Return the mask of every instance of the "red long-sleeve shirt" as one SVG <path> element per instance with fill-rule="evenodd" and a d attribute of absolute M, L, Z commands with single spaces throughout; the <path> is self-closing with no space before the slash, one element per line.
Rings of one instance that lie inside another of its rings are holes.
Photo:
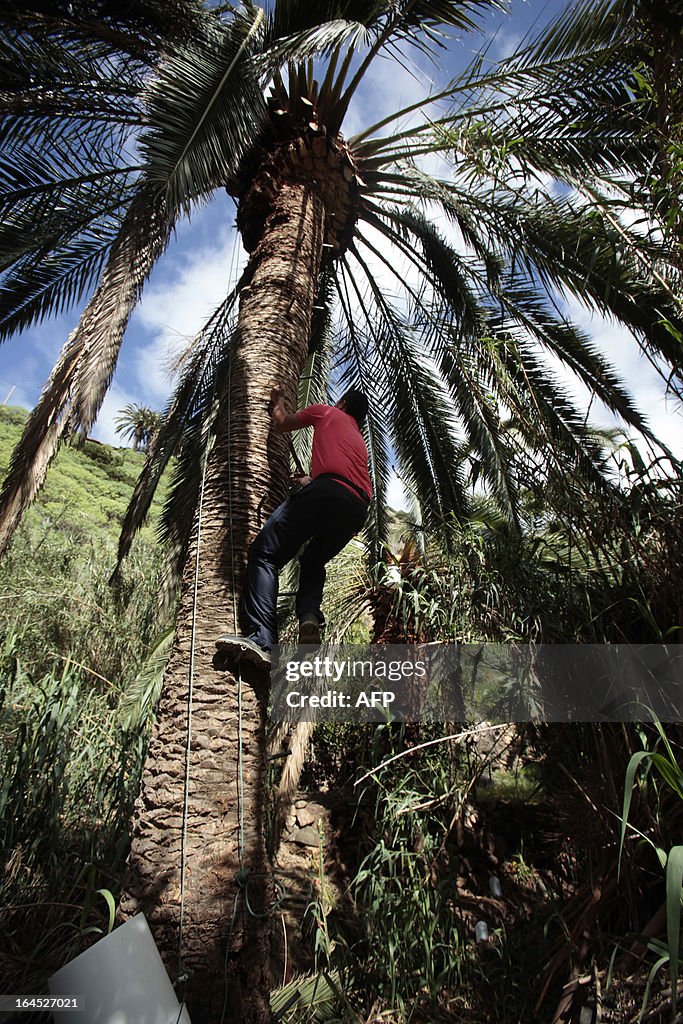
<path fill-rule="evenodd" d="M 368 452 L 361 432 L 355 419 L 343 410 L 332 406 L 320 404 L 310 406 L 297 412 L 297 419 L 302 426 L 314 426 L 311 473 L 312 479 L 327 473 L 342 475 L 371 497 L 372 490 L 368 468 Z M 349 491 L 356 493 L 350 486 Z"/>

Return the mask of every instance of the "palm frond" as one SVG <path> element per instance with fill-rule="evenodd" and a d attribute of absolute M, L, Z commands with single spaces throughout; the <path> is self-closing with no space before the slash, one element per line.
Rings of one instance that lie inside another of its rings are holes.
<path fill-rule="evenodd" d="M 76 364 L 76 352 L 71 352 L 68 342 L 49 378 L 38 403 L 29 415 L 21 438 L 11 456 L 9 470 L 0 493 L 0 557 L 4 554 L 23 513 L 33 500 L 42 486 L 50 463 L 56 452 L 68 424 L 68 410 L 66 406 L 72 373 Z"/>
<path fill-rule="evenodd" d="M 272 1012 L 281 1016 L 293 1005 L 296 1013 L 305 1013 L 305 1019 L 315 1022 L 329 1021 L 336 1005 L 339 1001 L 339 992 L 344 990 L 342 980 L 338 972 L 296 976 L 286 984 L 272 991 L 270 998 Z"/>
<path fill-rule="evenodd" d="M 63 435 L 79 428 L 88 431 L 96 417 L 114 371 L 121 341 L 134 305 L 148 276 L 167 243 L 173 225 L 167 217 L 163 200 L 142 189 L 131 207 L 112 249 L 104 274 L 77 327 L 66 343 L 40 398 L 27 420 L 22 436 L 12 455 L 9 470 L 0 495 L 0 555 L 4 552 L 22 513 L 38 492 Z"/>
<path fill-rule="evenodd" d="M 473 31 L 480 27 L 475 16 L 484 9 L 494 9 L 502 7 L 499 0 L 398 0 L 386 6 L 386 17 L 378 21 L 377 38 L 357 69 L 351 81 L 341 96 L 330 124 L 331 130 L 338 131 L 347 112 L 351 101 L 374 59 L 385 49 L 391 52 L 394 58 L 400 60 L 400 49 L 396 44 L 407 44 L 417 48 L 431 58 L 433 47 L 443 45 L 439 28 L 444 27 Z"/>
<path fill-rule="evenodd" d="M 366 27 L 373 27 L 385 14 L 390 5 L 384 0 L 321 0 L 313 6 L 306 0 L 277 0 L 269 16 L 266 34 L 266 45 L 271 46 L 273 41 L 295 36 L 315 29 L 320 26 L 341 21 L 358 23 Z"/>
<path fill-rule="evenodd" d="M 312 319 L 309 352 L 299 381 L 298 408 L 326 402 L 330 375 L 330 361 L 333 342 L 333 311 L 335 295 L 333 267 L 328 264 L 321 273 Z M 310 464 L 312 449 L 312 436 L 310 431 L 299 431 L 294 433 L 292 441 L 297 457 L 304 467 Z"/>
<path fill-rule="evenodd" d="M 471 291 L 472 266 L 466 263 L 453 246 L 447 243 L 433 222 L 410 203 L 402 207 L 395 207 L 383 210 L 383 218 L 373 217 L 372 223 L 394 244 L 400 244 L 400 231 L 404 238 L 411 238 L 410 248 L 419 261 L 424 278 L 428 281 L 443 307 L 448 309 L 450 317 L 457 325 L 462 336 L 474 337 L 481 329 L 485 316 Z M 488 278 L 491 286 L 497 286 L 501 271 L 500 263 L 477 237 L 475 251 L 483 260 L 488 272 Z"/>
<path fill-rule="evenodd" d="M 551 315 L 547 307 L 529 284 L 509 283 L 499 297 L 500 305 L 524 331 L 528 337 L 533 337 L 548 351 L 559 358 L 609 409 L 646 436 L 655 439 L 638 409 L 615 371 L 598 351 L 589 336 L 570 323 Z"/>
<path fill-rule="evenodd" d="M 254 142 L 264 121 L 266 109 L 257 65 L 253 57 L 263 26 L 263 13 L 256 8 L 244 14 L 235 14 L 228 26 L 221 23 L 203 25 L 182 48 L 166 56 L 146 94 L 147 126 L 141 134 L 139 143 L 149 181 L 164 191 L 170 210 L 190 209 L 193 200 L 223 186 L 238 172 L 243 155 Z"/>
<path fill-rule="evenodd" d="M 390 432 L 387 418 L 386 391 L 386 382 L 382 382 L 368 358 L 369 341 L 357 324 L 345 282 L 340 275 L 335 275 L 335 281 L 340 307 L 343 326 L 338 330 L 333 354 L 340 387 L 344 390 L 354 386 L 372 398 L 370 402 L 364 432 L 369 454 L 369 471 L 373 492 L 373 496 L 364 530 L 364 535 L 370 566 L 376 564 L 381 558 L 383 547 L 387 540 L 389 527 L 386 500 L 391 470 L 390 445 Z"/>
<path fill-rule="evenodd" d="M 99 166 L 94 166 L 90 160 L 86 171 L 82 152 L 79 167 L 70 166 L 74 154 L 67 152 L 55 152 L 52 161 L 47 163 L 44 152 L 25 150 L 9 159 L 0 153 L 0 217 L 4 221 L 10 213 L 14 221 L 33 220 L 34 227 L 41 227 L 42 218 L 54 214 L 67 203 L 76 206 L 89 205 L 96 196 L 106 195 L 107 199 L 102 205 L 110 205 L 114 194 L 120 194 L 123 185 L 129 184 L 133 174 L 142 168 L 138 166 L 116 167 L 109 161 L 99 161 Z"/>
<path fill-rule="evenodd" d="M 137 190 L 129 168 L 111 168 L 94 157 L 86 172 L 79 174 L 73 164 L 73 155 L 57 149 L 49 161 L 35 152 L 24 151 L 19 158 L 1 160 L 0 211 L 0 269 L 5 272 L 0 288 L 0 337 L 6 337 L 57 312 L 63 312 L 82 296 L 98 276 L 110 247 L 121 229 L 124 209 L 135 196 Z M 87 156 L 87 147 L 82 147 L 84 161 Z"/>
<path fill-rule="evenodd" d="M 580 0 L 576 3 L 568 3 L 560 14 L 547 25 L 541 28 L 534 39 L 525 47 L 502 63 L 507 68 L 527 68 L 564 58 L 571 58 L 582 52 L 599 53 L 611 47 L 622 46 L 633 38 L 632 31 L 636 26 L 625 17 L 626 12 L 622 3 L 614 0 Z"/>
<path fill-rule="evenodd" d="M 164 669 L 171 649 L 175 631 L 171 629 L 157 642 L 146 658 L 137 676 L 127 688 L 118 708 L 118 714 L 122 728 L 128 730 L 137 730 L 148 721 L 158 702 L 162 689 Z"/>
<path fill-rule="evenodd" d="M 93 299 L 84 313 L 77 331 L 82 349 L 72 390 L 74 418 L 80 428 L 89 430 L 96 417 L 113 375 L 123 335 L 133 308 L 139 299 L 145 282 L 160 255 L 164 252 L 172 231 L 173 221 L 169 216 L 164 198 L 147 186 L 142 188 L 129 208 L 120 233 L 113 246 L 109 260 Z"/>
<path fill-rule="evenodd" d="M 401 250 L 413 260 L 433 290 L 433 297 L 426 300 L 404 283 L 415 311 L 414 322 L 421 335 L 424 352 L 434 359 L 435 369 L 448 388 L 470 444 L 479 455 L 481 467 L 501 506 L 513 522 L 517 524 L 517 492 L 508 450 L 501 437 L 495 404 L 496 378 L 480 379 L 461 341 L 466 338 L 474 347 L 486 325 L 488 312 L 473 295 L 467 278 L 460 270 L 460 256 L 443 241 L 432 224 L 414 210 L 398 210 L 392 216 L 397 228 L 411 229 L 419 246 L 409 250 L 400 244 Z M 401 281 L 401 272 L 390 264 L 365 238 L 363 242 Z M 451 331 L 460 339 L 456 352 L 446 343 Z M 440 531 L 449 521 L 449 515 L 456 514 L 454 509 L 438 517 Z M 395 230 L 389 229 L 385 234 L 395 244 L 400 240 Z M 374 223 L 381 231 L 389 226 L 377 218 Z M 464 449 L 458 453 L 461 473 L 465 454 Z M 423 252 L 418 260 L 420 244 Z"/>
<path fill-rule="evenodd" d="M 0 23 L 7 31 L 16 31 L 42 39 L 86 42 L 92 47 L 98 44 L 107 46 L 118 53 L 135 55 L 146 60 L 160 47 L 181 39 L 194 28 L 198 20 L 206 16 L 201 4 L 194 0 L 139 0 L 124 7 L 113 0 L 32 0 L 26 3 L 10 0 L 3 6 Z"/>
<path fill-rule="evenodd" d="M 97 21 L 85 18 L 81 21 L 46 11 L 40 12 L 17 5 L 12 11 L 4 11 L 5 29 L 0 35 L 0 128 L 5 152 L 17 152 L 41 139 L 58 147 L 68 144 L 74 154 L 78 152 L 78 142 L 105 147 L 115 139 L 119 152 L 125 139 L 121 126 L 139 122 L 138 96 L 144 82 L 150 48 L 139 35 L 130 31 L 127 38 L 137 52 L 135 57 L 126 52 L 127 40 L 101 24 L 99 38 Z"/>
<path fill-rule="evenodd" d="M 337 53 L 345 48 L 351 54 L 368 43 L 369 39 L 367 28 L 362 22 L 344 19 L 334 19 L 320 22 L 316 15 L 315 23 L 306 29 L 283 36 L 275 35 L 278 29 L 274 26 L 267 30 L 263 45 L 263 67 L 281 68 L 286 62 L 303 62 L 312 58 Z"/>
<path fill-rule="evenodd" d="M 467 458 L 471 463 L 471 452 L 476 454 L 485 479 L 491 488 L 499 507 L 507 516 L 514 526 L 519 527 L 519 498 L 512 453 L 503 432 L 494 384 L 481 373 L 478 360 L 469 356 L 461 345 L 442 351 L 439 366 L 455 403 L 471 448 Z"/>
<path fill-rule="evenodd" d="M 31 254 L 4 276 L 0 285 L 0 339 L 6 339 L 18 332 L 40 322 L 47 317 L 66 312 L 84 297 L 100 276 L 112 244 L 121 226 L 112 220 L 91 228 L 77 239 L 57 247 L 41 258 L 42 254 Z"/>
<path fill-rule="evenodd" d="M 515 519 L 517 498 L 513 458 L 502 432 L 495 396 L 505 401 L 505 373 L 482 358 L 491 330 L 511 332 L 513 336 L 526 341 L 533 337 L 572 369 L 608 406 L 650 437 L 651 433 L 615 374 L 580 332 L 557 316 L 543 303 L 533 282 L 501 275 L 501 266 L 494 267 L 495 294 L 491 294 L 491 273 L 485 275 L 445 242 L 431 221 L 410 205 L 384 211 L 384 220 L 371 213 L 367 218 L 419 268 L 433 295 L 419 296 L 406 284 L 403 289 L 409 292 L 415 310 L 414 323 L 420 326 L 425 351 L 432 353 L 451 394 L 484 475 L 504 510 Z M 575 452 L 583 437 L 579 414 L 557 387 L 552 391 L 561 419 L 554 427 L 554 440 L 563 438 L 566 449 Z M 535 367 L 531 375 L 518 374 L 516 406 L 534 399 L 529 387 L 536 382 Z M 531 416 L 527 416 L 525 437 L 530 444 L 540 444 Z M 401 272 L 363 237 L 361 241 L 401 279 Z M 602 478 L 603 453 L 593 448 L 597 462 L 591 467 L 592 478 Z M 408 233 L 412 240 L 409 249 L 399 232 Z M 449 334 L 456 339 L 450 346 L 443 343 Z M 506 311 L 503 322 L 495 309 Z M 548 408 L 553 399 L 545 396 L 544 403 Z M 480 240 L 479 252 L 485 251 Z"/>
<path fill-rule="evenodd" d="M 234 331 L 228 342 L 221 345 L 214 358 L 207 360 L 200 390 L 184 424 L 181 448 L 175 462 L 171 484 L 168 490 L 159 522 L 158 533 L 160 541 L 167 549 L 164 591 L 171 591 L 181 577 L 187 556 L 199 506 L 204 473 L 217 422 L 221 398 L 228 390 L 235 340 Z"/>
<path fill-rule="evenodd" d="M 435 179 L 412 169 L 407 178 L 423 198 L 438 203 L 458 226 L 467 242 L 486 264 L 487 274 L 499 279 L 495 296 L 502 294 L 501 265 L 492 264 L 491 255 L 508 260 L 510 268 L 505 281 L 513 281 L 521 268 L 526 275 L 529 287 L 572 294 L 603 315 L 614 316 L 629 325 L 640 345 L 650 353 L 659 353 L 680 373 L 683 352 L 671 329 L 683 331 L 683 316 L 674 294 L 660 274 L 666 253 L 657 242 L 618 222 L 618 209 L 606 197 L 602 209 L 577 200 L 575 196 L 515 193 L 509 186 L 498 186 L 496 198 L 481 184 L 476 189 L 461 183 Z M 407 196 L 402 199 L 403 207 L 379 208 L 367 198 L 360 216 L 390 236 L 387 222 L 412 232 L 411 218 L 419 217 Z M 400 239 L 395 232 L 391 238 L 400 245 Z M 473 268 L 467 267 L 464 276 L 470 276 Z"/>
<path fill-rule="evenodd" d="M 514 416 L 526 443 L 533 450 L 542 454 L 547 467 L 559 478 L 568 473 L 587 482 L 603 491 L 614 488 L 604 446 L 586 423 L 586 417 L 577 410 L 569 395 L 539 358 L 531 344 L 512 337 L 502 327 L 491 330 L 491 354 L 505 371 L 504 378 L 503 400 Z"/>
<path fill-rule="evenodd" d="M 513 205 L 501 209 L 498 232 L 506 220 L 508 229 L 516 235 L 523 233 L 526 243 L 522 251 L 531 275 L 535 273 L 547 284 L 567 290 L 584 303 L 608 316 L 615 316 L 629 326 L 643 347 L 662 354 L 679 373 L 683 362 L 683 351 L 665 324 L 669 323 L 679 330 L 683 330 L 683 316 L 678 302 L 670 289 L 661 286 L 656 274 L 663 251 L 654 242 L 623 225 L 617 224 L 613 215 L 606 216 L 594 207 L 581 206 L 568 198 L 539 202 L 519 216 Z"/>
<path fill-rule="evenodd" d="M 129 130 L 124 122 L 137 115 L 137 93 L 143 81 L 140 65 L 118 48 L 118 36 L 111 26 L 115 12 L 101 13 L 107 24 L 87 20 L 80 26 L 64 4 L 51 9 L 17 6 L 7 11 L 8 31 L 0 36 L 0 130 L 3 136 L 3 155 L 0 166 L 0 268 L 7 272 L 2 283 L 2 333 L 4 337 L 55 312 L 61 312 L 83 296 L 98 275 L 123 218 L 123 211 L 135 195 L 135 170 L 123 156 Z"/>
<path fill-rule="evenodd" d="M 503 3 L 498 0 L 416 0 L 401 0 L 392 6 L 399 21 L 398 30 L 402 33 L 416 30 L 445 27 L 469 31 L 479 29 L 481 25 L 477 18 L 493 11 L 505 9 Z"/>
<path fill-rule="evenodd" d="M 409 327 L 385 298 L 360 253 L 355 247 L 352 252 L 364 275 L 370 292 L 365 298 L 345 259 L 344 267 L 362 314 L 373 349 L 373 357 L 385 380 L 390 383 L 383 401 L 388 403 L 393 442 L 404 479 L 420 494 L 425 506 L 425 516 L 436 529 L 452 515 L 458 517 L 464 513 L 467 503 L 464 491 L 462 469 L 462 449 L 455 437 L 455 427 L 440 388 L 437 374 L 430 370 L 424 352 L 420 353 Z"/>
<path fill-rule="evenodd" d="M 616 16 L 612 0 L 598 4 L 586 3 L 568 8 L 561 20 L 562 29 L 544 31 L 532 45 L 483 74 L 476 60 L 446 86 L 393 113 L 350 140 L 359 156 L 370 159 L 369 168 L 378 168 L 398 159 L 443 149 L 442 143 L 450 138 L 456 154 L 466 158 L 468 169 L 485 168 L 493 177 L 505 181 L 507 169 L 554 174 L 562 181 L 570 174 L 585 175 L 588 160 L 592 175 L 602 169 L 619 169 L 632 159 L 635 167 L 642 170 L 653 155 L 652 139 L 647 144 L 645 128 L 630 95 L 630 70 L 638 62 L 633 47 L 640 45 L 635 33 L 623 32 L 623 20 Z M 376 133 L 393 122 L 449 98 L 455 104 L 450 111 L 381 139 Z"/>
<path fill-rule="evenodd" d="M 324 26 L 340 22 L 354 23 L 372 30 L 377 35 L 388 30 L 387 40 L 394 35 L 405 34 L 410 30 L 446 26 L 469 29 L 476 26 L 471 16 L 477 11 L 502 7 L 494 0 L 443 0 L 434 3 L 429 0 L 402 0 L 398 3 L 391 0 L 322 0 L 314 5 L 302 0 L 277 0 L 269 17 L 265 45 L 272 46 L 274 41 L 300 36 Z"/>
<path fill-rule="evenodd" d="M 361 79 L 375 54 L 383 47 L 390 47 L 399 39 L 428 51 L 431 44 L 443 45 L 439 34 L 433 30 L 439 26 L 455 27 L 470 31 L 479 27 L 476 16 L 479 11 L 503 6 L 495 0 L 470 0 L 466 3 L 459 2 L 426 3 L 411 1 L 399 4 L 378 0 L 371 2 L 328 0 L 313 7 L 298 0 L 276 3 L 269 17 L 263 45 L 269 62 L 280 64 L 287 60 L 298 62 L 347 47 L 351 52 L 374 41 L 374 46 L 359 72 Z M 344 112 L 355 89 L 354 84 L 341 103 Z"/>

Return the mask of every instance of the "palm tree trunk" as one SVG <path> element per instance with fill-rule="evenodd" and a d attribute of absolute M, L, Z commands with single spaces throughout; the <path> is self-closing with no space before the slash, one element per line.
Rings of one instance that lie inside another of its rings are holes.
<path fill-rule="evenodd" d="M 250 261 L 251 283 L 241 294 L 238 330 L 228 383 L 220 400 L 218 430 L 208 463 L 200 531 L 196 522 L 185 574 L 175 640 L 136 808 L 127 893 L 121 906 L 125 915 L 144 910 L 172 979 L 187 972 L 187 1000 L 193 1024 L 219 1024 L 226 997 L 225 1021 L 269 1022 L 269 915 L 257 917 L 271 906 L 273 889 L 265 850 L 264 817 L 266 791 L 265 728 L 268 681 L 242 671 L 242 682 L 214 665 L 214 641 L 220 633 L 233 630 L 233 611 L 240 592 L 248 547 L 260 524 L 286 493 L 288 462 L 285 440 L 271 431 L 267 409 L 271 385 L 281 382 L 292 404 L 308 347 L 311 312 L 321 260 L 325 215 L 321 198 L 302 182 L 284 182 L 274 197 Z M 192 651 L 194 658 L 192 715 L 187 768 L 189 684 Z M 199 536 L 194 645 L 192 639 L 198 531 Z M 247 894 L 238 879 L 242 868 L 250 875 Z M 186 769 L 189 780 L 186 813 L 184 817 Z M 184 878 L 180 871 L 185 834 Z M 241 688 L 241 744 L 238 703 Z"/>

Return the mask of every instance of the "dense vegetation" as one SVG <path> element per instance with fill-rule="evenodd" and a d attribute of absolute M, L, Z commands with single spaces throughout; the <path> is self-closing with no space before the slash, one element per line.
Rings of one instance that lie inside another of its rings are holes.
<path fill-rule="evenodd" d="M 158 503 L 116 588 L 109 587 L 121 521 L 143 456 L 88 440 L 62 448 L 39 501 L 25 518 L 0 569 L 0 762 L 0 845 L 2 856 L 3 943 L 0 958 L 0 989 L 26 992 L 80 948 L 106 921 L 109 908 L 97 888 L 117 889 L 127 849 L 128 820 L 144 754 L 150 708 L 146 695 L 159 680 L 169 613 L 158 607 L 163 561 L 152 530 Z M 21 409 L 4 408 L 0 410 L 0 465 L 5 468 L 28 413 Z"/>
<path fill-rule="evenodd" d="M 575 1014 L 599 998 L 604 1021 L 635 1021 L 651 964 L 667 955 L 664 877 L 657 852 L 671 849 L 681 824 L 681 777 L 643 761 L 629 819 L 649 841 L 637 843 L 628 831 L 620 876 L 617 867 L 624 782 L 629 757 L 644 746 L 667 753 L 655 728 L 594 726 L 508 729 L 416 750 L 439 734 L 424 727 L 376 728 L 326 725 L 317 729 L 301 786 L 328 803 L 330 816 L 310 868 L 308 905 L 281 904 L 304 931 L 291 963 L 319 982 L 294 979 L 272 994 L 275 1009 L 301 993 L 284 1018 L 291 1022 L 311 1019 L 308 1001 L 323 1020 L 382 1020 L 548 1020 L 563 1001 Z M 110 926 L 128 849 L 128 826 L 167 646 L 161 642 L 166 621 L 158 603 L 161 557 L 149 524 L 117 589 L 106 582 L 115 557 L 116 531 L 141 455 L 88 442 L 61 451 L 50 488 L 25 520 L 2 567 L 0 847 L 3 851 L 0 987 L 15 991 L 41 990 L 48 975 Z M 481 516 L 447 553 L 431 542 L 420 553 L 408 515 L 395 518 L 393 547 L 377 580 L 365 576 L 361 554 L 352 548 L 333 570 L 333 616 L 361 617 L 357 639 L 371 627 L 427 638 L 542 638 L 547 630 L 592 640 L 599 634 L 590 614 L 595 594 L 610 582 L 599 571 L 594 590 L 586 553 L 575 563 L 546 509 L 546 541 L 539 544 L 539 508 L 514 545 L 503 522 Z M 662 565 L 661 525 L 680 512 L 680 501 L 662 505 L 660 519 L 643 517 L 638 490 L 631 488 L 631 511 L 641 509 L 640 528 L 607 531 L 610 545 L 632 544 L 603 599 L 611 606 L 620 593 L 628 616 L 613 616 L 640 635 L 657 620 L 643 602 L 674 580 L 670 549 Z M 671 1001 L 661 972 L 648 995 L 649 1020 L 667 1019 Z M 25 414 L 2 409 L 0 461 L 6 457 Z M 660 927 L 639 965 L 632 938 L 660 913 Z M 545 598 L 523 621 L 518 613 L 531 590 Z M 475 924 L 484 920 L 492 938 L 484 945 L 474 942 Z M 628 590 L 638 578 L 642 595 L 636 602 Z M 661 478 L 651 494 L 668 493 Z M 353 782 L 373 769 L 359 788 Z M 612 957 L 615 980 L 607 979 Z"/>
<path fill-rule="evenodd" d="M 16 542 L 0 567 L 0 619 L 5 635 L 15 637 L 14 646 L 20 643 L 25 667 L 38 674 L 57 667 L 56 658 L 68 656 L 121 689 L 136 675 L 158 630 L 152 599 L 159 592 L 162 557 L 154 536 L 154 522 L 164 496 L 161 491 L 132 561 L 116 590 L 106 584 L 116 562 L 116 544 L 127 503 L 143 457 L 127 449 L 117 449 L 89 440 L 62 448 L 39 501 L 28 513 Z M 0 409 L 0 468 L 4 469 L 27 415 L 23 409 Z"/>

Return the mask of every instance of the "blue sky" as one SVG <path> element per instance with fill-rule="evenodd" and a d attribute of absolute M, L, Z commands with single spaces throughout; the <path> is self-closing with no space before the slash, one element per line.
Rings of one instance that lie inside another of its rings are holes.
<path fill-rule="evenodd" d="M 155 269 L 127 331 L 114 381 L 92 435 L 110 443 L 120 443 L 113 426 L 116 413 L 130 401 L 162 409 L 172 386 L 168 369 L 174 353 L 193 335 L 223 297 L 244 260 L 234 230 L 234 203 L 222 192 L 212 203 L 180 226 L 174 241 Z M 483 44 L 488 44 L 488 57 L 493 60 L 513 51 L 528 32 L 534 33 L 565 5 L 559 0 L 512 0 L 510 13 L 489 16 L 483 36 L 468 35 L 450 45 L 448 66 L 440 72 L 423 63 L 412 72 L 398 68 L 394 62 L 378 61 L 356 99 L 344 126 L 347 135 L 380 118 L 385 112 L 410 103 L 428 91 L 429 76 L 443 82 L 473 58 Z M 592 334 L 598 345 L 618 368 L 656 432 L 683 457 L 683 435 L 679 410 L 665 399 L 663 384 L 643 359 L 628 332 L 589 314 L 577 301 L 567 303 L 567 314 Z M 0 403 L 12 391 L 9 404 L 31 407 L 35 402 L 61 347 L 78 318 L 79 309 L 46 322 L 8 341 L 0 349 Z M 607 412 L 591 409 L 593 422 L 608 424 L 613 422 Z M 392 503 L 402 503 L 395 488 Z"/>

